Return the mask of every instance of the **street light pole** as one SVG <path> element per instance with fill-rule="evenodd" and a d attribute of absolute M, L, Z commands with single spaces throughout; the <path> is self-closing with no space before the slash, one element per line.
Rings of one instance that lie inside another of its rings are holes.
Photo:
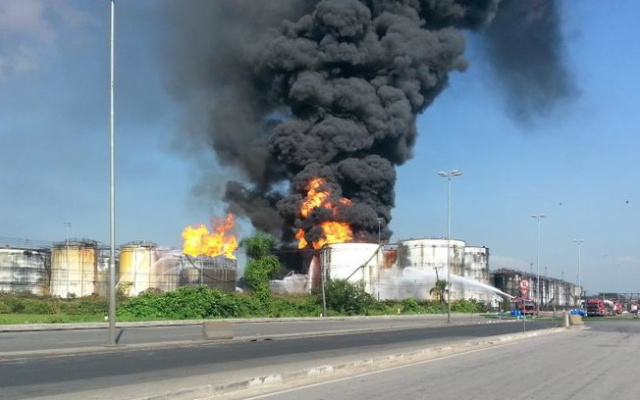
<path fill-rule="evenodd" d="M 115 1 L 111 0 L 111 24 L 110 47 L 110 250 L 109 273 L 109 316 L 108 341 L 107 345 L 116 346 L 115 326 L 116 312 L 116 286 L 115 282 L 116 278 L 115 269 L 115 145 L 114 122 L 114 36 L 115 14 Z"/>
<path fill-rule="evenodd" d="M 542 300 L 542 297 L 540 293 L 540 257 L 539 259 L 540 251 L 540 223 L 542 219 L 546 218 L 546 214 L 541 214 L 537 215 L 532 215 L 531 217 L 537 220 L 537 271 L 536 294 L 536 298 L 537 302 L 536 313 L 539 317 L 539 312 L 540 304 Z"/>
<path fill-rule="evenodd" d="M 380 301 L 380 282 L 381 268 L 378 261 L 377 276 L 377 286 L 376 290 L 377 294 L 377 300 Z M 381 225 L 384 220 L 380 217 L 377 218 L 378 228 L 378 242 L 379 246 L 378 251 L 379 252 L 381 247 Z M 380 260 L 379 256 L 378 252 L 378 260 Z"/>
<path fill-rule="evenodd" d="M 574 239 L 573 242 L 577 243 L 578 249 L 578 276 L 577 274 L 578 282 L 578 288 L 579 292 L 578 299 L 578 305 L 580 304 L 581 300 L 582 291 L 581 284 L 581 246 L 584 241 L 583 239 Z"/>
<path fill-rule="evenodd" d="M 447 178 L 447 186 L 448 184 L 447 193 L 447 323 L 451 323 L 451 303 L 450 294 L 452 285 L 451 284 L 451 211 L 451 177 L 455 177 L 463 174 L 460 170 L 453 170 L 449 172 L 437 172 L 440 177 Z"/>

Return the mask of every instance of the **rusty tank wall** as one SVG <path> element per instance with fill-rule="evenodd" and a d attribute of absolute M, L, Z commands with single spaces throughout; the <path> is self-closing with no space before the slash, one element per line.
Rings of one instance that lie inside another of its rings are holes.
<path fill-rule="evenodd" d="M 489 249 L 485 247 L 467 246 L 464 248 L 463 277 L 482 284 L 491 285 L 489 266 Z M 462 288 L 462 297 L 468 299 L 474 299 L 488 303 L 493 295 L 473 285 L 464 285 Z"/>
<path fill-rule="evenodd" d="M 44 295 L 49 293 L 51 266 L 51 251 L 44 249 L 30 250 L 26 249 L 6 248 L 0 249 L 0 292 L 8 292 L 12 293 L 21 292 L 26 292 L 38 295 Z"/>
<path fill-rule="evenodd" d="M 141 242 L 133 242 L 120 246 L 119 253 L 119 266 L 118 283 L 129 296 L 136 296 L 142 292 L 151 289 L 158 289 L 158 279 L 155 265 L 158 259 L 157 247 L 156 243 L 140 241 Z"/>
<path fill-rule="evenodd" d="M 54 244 L 52 251 L 51 274 L 51 281 L 50 290 L 52 295 L 58 296 L 64 298 L 71 296 L 81 297 L 90 295 L 96 293 L 96 289 L 98 257 L 98 249 L 97 242 L 86 239 L 74 239 Z"/>

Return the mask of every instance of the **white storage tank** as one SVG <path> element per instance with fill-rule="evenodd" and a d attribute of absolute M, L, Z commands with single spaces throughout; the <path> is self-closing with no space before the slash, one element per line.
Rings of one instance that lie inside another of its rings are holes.
<path fill-rule="evenodd" d="M 373 294 L 375 290 L 376 285 L 383 259 L 383 251 L 377 251 L 382 248 L 379 244 L 367 243 L 354 243 L 340 243 L 328 244 L 321 249 L 321 257 L 320 261 L 321 267 L 325 272 L 325 276 L 332 280 L 339 279 L 347 280 L 354 283 L 362 283 L 365 289 L 368 293 Z"/>
<path fill-rule="evenodd" d="M 97 269 L 98 259 L 98 247 L 97 242 L 87 239 L 72 239 L 62 242 L 53 244 L 51 274 L 51 294 L 65 298 L 71 295 L 79 297 L 88 296 L 96 292 Z"/>
<path fill-rule="evenodd" d="M 398 242 L 398 259 L 397 263 L 400 268 L 412 267 L 428 269 L 432 271 L 437 268 L 439 274 L 447 274 L 448 257 L 447 250 L 450 242 L 446 239 L 411 239 Z M 450 257 L 451 273 L 461 276 L 463 275 L 465 241 L 452 239 Z"/>
<path fill-rule="evenodd" d="M 485 247 L 467 246 L 464 250 L 464 261 L 463 274 L 462 276 L 473 281 L 488 285 L 490 284 L 489 261 L 489 249 Z M 490 293 L 483 289 L 469 285 L 463 287 L 462 297 L 469 299 L 473 298 L 488 303 L 492 296 Z"/>
<path fill-rule="evenodd" d="M 47 294 L 49 290 L 50 258 L 50 252 L 45 250 L 31 250 L 11 248 L 0 248 L 0 292 L 28 292 L 33 294 L 42 295 Z"/>

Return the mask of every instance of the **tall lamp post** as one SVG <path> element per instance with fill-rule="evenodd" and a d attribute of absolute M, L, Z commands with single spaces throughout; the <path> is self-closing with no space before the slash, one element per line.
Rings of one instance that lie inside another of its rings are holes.
<path fill-rule="evenodd" d="M 582 292 L 581 283 L 581 246 L 584 241 L 583 239 L 574 239 L 573 242 L 577 244 L 578 250 L 578 276 L 577 274 L 578 282 L 578 288 L 579 292 L 578 297 L 578 305 L 580 305 Z"/>
<path fill-rule="evenodd" d="M 115 269 L 115 145 L 114 122 L 114 36 L 115 14 L 115 1 L 111 0 L 111 19 L 110 42 L 110 250 L 109 273 L 109 307 L 108 318 L 109 322 L 108 335 L 108 341 L 107 345 L 116 346 L 115 326 L 116 312 L 116 286 L 115 282 L 116 278 Z"/>
<path fill-rule="evenodd" d="M 532 215 L 531 217 L 537 220 L 537 271 L 536 294 L 536 299 L 537 303 L 536 312 L 537 316 L 539 316 L 539 312 L 540 304 L 542 300 L 542 297 L 540 293 L 540 257 L 539 259 L 540 253 L 540 223 L 542 219 L 546 218 L 546 214 L 540 214 L 538 215 Z"/>
<path fill-rule="evenodd" d="M 451 285 L 451 264 L 450 260 L 451 256 L 451 178 L 462 175 L 461 171 L 456 169 L 449 172 L 438 172 L 437 174 L 441 177 L 447 178 L 447 248 L 447 323 L 451 323 L 451 303 L 450 299 Z"/>
<path fill-rule="evenodd" d="M 378 228 L 378 242 L 379 246 L 378 251 L 380 251 L 381 245 L 381 224 L 383 223 L 384 219 L 380 217 L 377 218 Z M 380 301 L 380 278 L 381 270 L 380 265 L 378 265 L 377 276 L 377 289 L 376 287 L 377 295 L 377 300 Z"/>

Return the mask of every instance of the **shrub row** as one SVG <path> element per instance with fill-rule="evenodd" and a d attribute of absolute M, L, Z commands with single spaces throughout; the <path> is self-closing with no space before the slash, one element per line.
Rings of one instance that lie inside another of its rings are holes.
<path fill-rule="evenodd" d="M 42 298 L 2 295 L 0 298 L 0 314 L 38 314 L 51 315 L 55 314 L 76 315 L 105 315 L 108 311 L 108 300 L 98 297 L 87 297 L 71 300 L 65 300 L 47 297 Z"/>
<path fill-rule="evenodd" d="M 319 316 L 322 312 L 322 297 L 320 291 L 311 296 L 294 296 L 274 295 L 266 299 L 249 294 L 226 292 L 206 287 L 183 287 L 174 291 L 163 293 L 155 291 L 149 291 L 141 294 L 137 297 L 120 301 L 117 307 L 119 316 L 135 319 L 192 319 L 215 318 L 271 317 L 288 317 Z M 326 283 L 325 296 L 329 315 L 365 315 L 447 313 L 446 304 L 434 301 L 420 301 L 413 299 L 407 299 L 400 301 L 377 301 L 360 286 L 337 280 Z M 6 294 L 0 293 L 0 314 L 23 314 L 108 315 L 108 300 L 95 296 L 67 300 L 56 298 Z M 452 303 L 452 312 L 477 313 L 486 311 L 482 303 L 472 300 L 457 300 Z"/>

